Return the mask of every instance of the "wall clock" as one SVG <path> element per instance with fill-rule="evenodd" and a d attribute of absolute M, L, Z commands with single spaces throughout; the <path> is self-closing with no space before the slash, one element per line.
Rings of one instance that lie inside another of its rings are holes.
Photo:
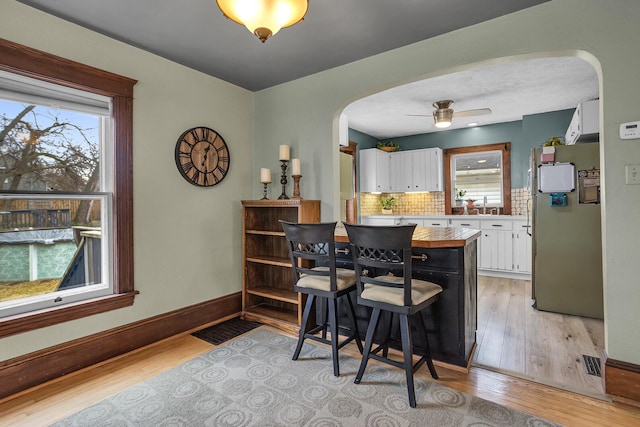
<path fill-rule="evenodd" d="M 209 187 L 220 183 L 225 177 L 229 169 L 230 161 L 229 151 L 225 141 L 216 131 L 206 127 L 195 127 L 185 131 L 177 141 L 175 149 L 175 161 L 181 175 L 191 184 L 202 187 Z"/>

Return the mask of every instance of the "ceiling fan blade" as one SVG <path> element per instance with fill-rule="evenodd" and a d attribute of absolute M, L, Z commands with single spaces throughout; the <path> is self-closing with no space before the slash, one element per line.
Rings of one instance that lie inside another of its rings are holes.
<path fill-rule="evenodd" d="M 432 117 L 432 114 L 405 114 L 404 116 L 421 117 Z"/>
<path fill-rule="evenodd" d="M 480 109 L 467 110 L 463 111 L 455 112 L 453 114 L 454 117 L 465 117 L 474 116 L 487 115 L 492 113 L 491 109 L 487 108 L 484 108 Z"/>

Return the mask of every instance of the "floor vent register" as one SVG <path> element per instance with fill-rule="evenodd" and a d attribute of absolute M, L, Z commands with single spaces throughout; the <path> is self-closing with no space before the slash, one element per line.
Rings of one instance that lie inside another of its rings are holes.
<path fill-rule="evenodd" d="M 582 355 L 586 371 L 587 374 L 596 376 L 601 378 L 600 358 L 586 355 Z"/>

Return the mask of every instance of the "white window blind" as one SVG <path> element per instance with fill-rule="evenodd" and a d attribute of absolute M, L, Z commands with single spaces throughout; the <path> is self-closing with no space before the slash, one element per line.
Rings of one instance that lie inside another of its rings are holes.
<path fill-rule="evenodd" d="M 50 83 L 15 74 L 0 71 L 0 98 L 12 101 L 80 112 L 102 116 L 111 116 L 111 98 Z"/>

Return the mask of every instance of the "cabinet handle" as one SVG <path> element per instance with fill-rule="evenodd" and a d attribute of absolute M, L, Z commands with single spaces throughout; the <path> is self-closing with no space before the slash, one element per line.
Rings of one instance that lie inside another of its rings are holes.
<path fill-rule="evenodd" d="M 348 248 L 344 248 L 346 249 L 336 249 L 335 252 L 336 254 L 340 254 L 349 255 L 350 253 L 350 249 Z"/>
<path fill-rule="evenodd" d="M 442 224 L 438 223 L 431 223 L 432 226 L 439 226 Z"/>
<path fill-rule="evenodd" d="M 502 227 L 502 225 L 498 224 L 492 224 L 492 227 Z"/>
<path fill-rule="evenodd" d="M 422 254 L 420 255 L 412 255 L 411 259 L 417 259 L 423 261 L 427 261 L 428 257 L 428 255 L 426 254 Z"/>
<path fill-rule="evenodd" d="M 470 224 L 468 223 L 463 223 L 459 225 L 463 226 L 470 226 Z"/>

